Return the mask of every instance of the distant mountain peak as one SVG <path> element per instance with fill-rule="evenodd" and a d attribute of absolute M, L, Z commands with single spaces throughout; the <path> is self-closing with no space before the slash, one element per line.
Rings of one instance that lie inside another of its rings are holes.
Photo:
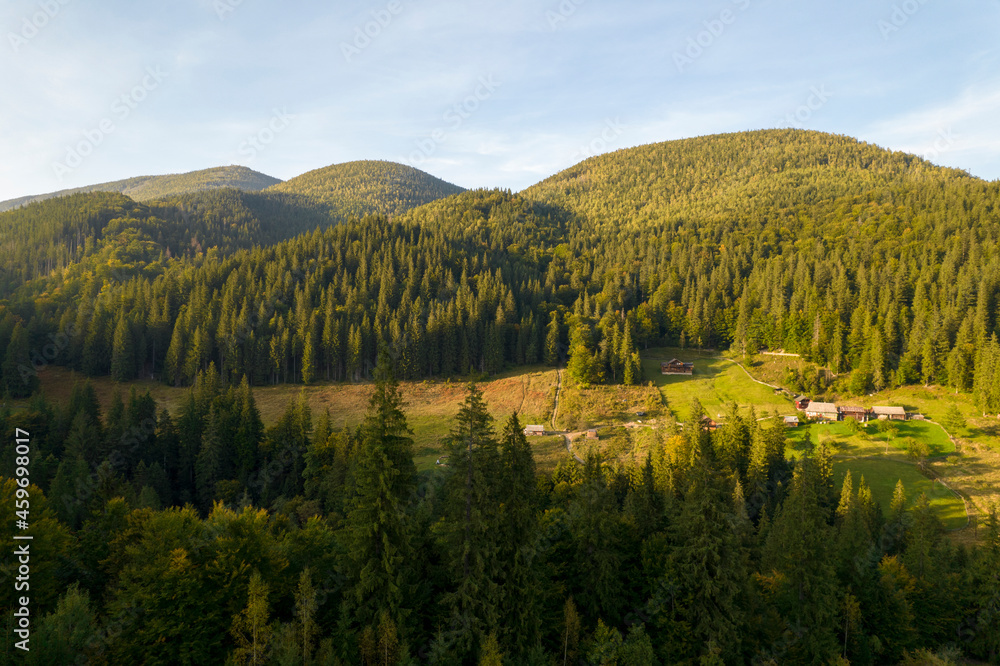
<path fill-rule="evenodd" d="M 199 170 L 185 173 L 135 177 L 88 186 L 63 190 L 45 194 L 27 196 L 0 202 L 0 212 L 8 210 L 39 201 L 80 193 L 97 192 L 118 192 L 138 201 L 146 201 L 162 197 L 214 189 L 233 188 L 249 192 L 261 190 L 281 182 L 281 180 L 239 165 L 233 165 Z"/>

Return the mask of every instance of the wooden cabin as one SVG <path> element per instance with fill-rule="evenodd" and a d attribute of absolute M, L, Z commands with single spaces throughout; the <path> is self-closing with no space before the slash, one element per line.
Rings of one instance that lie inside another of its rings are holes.
<path fill-rule="evenodd" d="M 907 419 L 905 408 L 900 406 L 874 406 L 872 409 L 872 414 L 880 420 L 895 420 L 904 421 Z"/>
<path fill-rule="evenodd" d="M 661 373 L 664 375 L 693 375 L 694 363 L 686 363 L 674 358 L 669 361 L 661 362 Z"/>
<path fill-rule="evenodd" d="M 863 407 L 850 405 L 848 406 L 841 406 L 840 411 L 841 417 L 844 419 L 851 417 L 860 423 L 867 422 L 869 418 L 869 410 Z"/>
<path fill-rule="evenodd" d="M 839 421 L 839 411 L 836 405 L 832 403 L 812 402 L 805 411 L 808 418 L 826 421 Z"/>

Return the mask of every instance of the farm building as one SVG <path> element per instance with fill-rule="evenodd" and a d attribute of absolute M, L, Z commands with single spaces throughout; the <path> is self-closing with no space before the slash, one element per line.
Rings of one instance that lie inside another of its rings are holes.
<path fill-rule="evenodd" d="M 837 406 L 833 403 L 811 402 L 805 411 L 808 418 L 829 421 L 839 421 L 839 411 Z"/>
<path fill-rule="evenodd" d="M 694 363 L 686 363 L 674 358 L 669 361 L 661 362 L 661 373 L 664 375 L 693 375 Z"/>
<path fill-rule="evenodd" d="M 784 419 L 784 425 L 787 427 L 798 427 L 800 424 L 799 418 L 796 416 L 785 416 Z"/>
<path fill-rule="evenodd" d="M 898 406 L 874 406 L 872 409 L 872 413 L 880 420 L 897 420 L 906 421 L 906 412 L 904 407 Z"/>
<path fill-rule="evenodd" d="M 810 399 L 804 396 L 798 395 L 794 400 L 795 405 L 798 410 L 804 410 L 808 407 L 810 403 Z"/>
<path fill-rule="evenodd" d="M 702 416 L 701 423 L 702 429 L 707 431 L 712 432 L 716 431 L 719 425 L 716 421 L 707 416 Z"/>
<path fill-rule="evenodd" d="M 529 436 L 543 436 L 546 434 L 545 425 L 527 425 L 524 429 L 524 435 Z"/>
<path fill-rule="evenodd" d="M 587 439 L 598 439 L 598 433 L 596 429 L 589 429 L 586 434 Z"/>
<path fill-rule="evenodd" d="M 841 417 L 845 419 L 851 417 L 860 422 L 867 422 L 869 415 L 869 410 L 863 407 L 857 406 L 841 406 L 840 411 Z"/>

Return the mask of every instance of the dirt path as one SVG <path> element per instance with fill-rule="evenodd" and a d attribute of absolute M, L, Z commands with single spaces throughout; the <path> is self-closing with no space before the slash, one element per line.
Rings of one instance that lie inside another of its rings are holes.
<path fill-rule="evenodd" d="M 522 400 L 520 405 L 517 410 L 518 415 L 523 413 L 523 406 L 526 399 L 526 384 L 525 379 L 523 374 L 521 375 L 522 393 Z"/>
<path fill-rule="evenodd" d="M 581 433 L 567 433 L 562 435 L 564 439 L 567 450 L 570 454 L 577 462 L 581 464 L 585 464 L 585 461 L 578 456 L 574 451 L 572 447 L 571 441 L 573 436 Z"/>
<path fill-rule="evenodd" d="M 554 421 L 558 412 L 560 395 L 561 387 L 561 369 L 557 367 L 557 385 L 555 398 L 551 421 L 550 424 L 553 430 L 555 429 Z"/>

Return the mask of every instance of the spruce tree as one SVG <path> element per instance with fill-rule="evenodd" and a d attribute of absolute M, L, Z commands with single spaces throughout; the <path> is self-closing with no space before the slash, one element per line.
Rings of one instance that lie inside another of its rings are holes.
<path fill-rule="evenodd" d="M 494 435 L 493 422 L 480 391 L 474 384 L 470 384 L 449 437 L 448 476 L 446 487 L 444 535 L 447 568 L 453 582 L 451 591 L 443 595 L 448 611 L 448 628 L 446 639 L 454 654 L 463 659 L 474 654 L 479 644 L 498 623 L 499 609 L 499 593 L 496 582 L 498 571 L 498 530 L 499 526 L 497 481 L 500 471 L 498 446 Z"/>
<path fill-rule="evenodd" d="M 348 554 L 348 578 L 351 590 L 347 597 L 348 609 L 356 626 L 375 630 L 381 614 L 385 613 L 393 625 L 402 631 L 409 609 L 404 606 L 413 582 L 411 536 L 407 514 L 415 487 L 416 472 L 412 456 L 412 434 L 402 410 L 403 402 L 388 353 L 383 351 L 380 357 L 376 383 L 360 433 L 352 494 L 343 531 L 343 538 Z"/>

